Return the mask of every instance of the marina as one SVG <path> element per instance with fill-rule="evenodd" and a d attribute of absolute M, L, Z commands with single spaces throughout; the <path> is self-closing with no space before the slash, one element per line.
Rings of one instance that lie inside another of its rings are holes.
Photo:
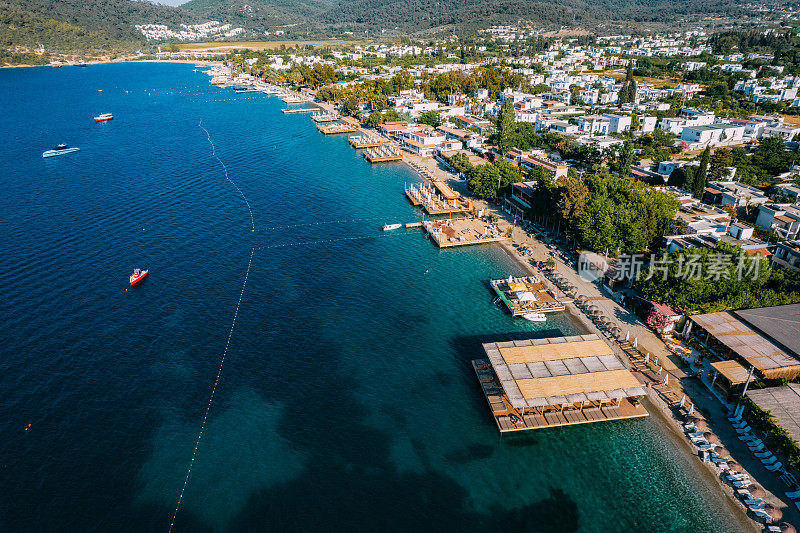
<path fill-rule="evenodd" d="M 509 240 L 505 233 L 501 233 L 494 224 L 489 223 L 477 218 L 461 218 L 444 220 L 424 221 L 423 226 L 434 242 L 441 248 L 504 242 Z"/>
<path fill-rule="evenodd" d="M 633 418 L 646 417 L 648 413 L 638 400 L 647 394 L 641 384 L 614 354 L 610 346 L 596 335 L 586 335 L 489 343 L 482 344 L 487 358 L 473 360 L 472 365 L 499 432 L 504 433 Z"/>
<path fill-rule="evenodd" d="M 546 313 L 564 311 L 566 306 L 560 301 L 553 292 L 545 287 L 541 280 L 533 276 L 515 278 L 510 275 L 508 279 L 490 280 L 491 285 L 497 296 L 505 305 L 514 317 L 524 316 L 530 313 Z"/>

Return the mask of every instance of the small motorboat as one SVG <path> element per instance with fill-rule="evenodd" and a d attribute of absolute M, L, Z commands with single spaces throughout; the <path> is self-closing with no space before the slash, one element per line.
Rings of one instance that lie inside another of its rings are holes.
<path fill-rule="evenodd" d="M 136 268 L 133 273 L 130 277 L 130 285 L 134 286 L 141 282 L 149 273 L 149 269 L 142 270 L 138 268 Z"/>
<path fill-rule="evenodd" d="M 393 224 L 387 224 L 382 227 L 383 232 L 384 231 L 389 231 L 397 229 L 402 227 L 402 223 L 397 223 Z"/>
<path fill-rule="evenodd" d="M 43 152 L 42 157 L 50 157 L 62 155 L 74 152 L 81 150 L 76 147 L 71 147 L 65 144 L 59 144 L 54 148 L 50 150 Z"/>
<path fill-rule="evenodd" d="M 536 312 L 533 312 L 522 315 L 523 318 L 529 321 L 536 322 L 546 322 L 546 316 L 544 313 Z"/>
<path fill-rule="evenodd" d="M 104 113 L 102 114 L 93 118 L 97 122 L 104 122 L 113 120 L 113 114 L 111 113 Z"/>

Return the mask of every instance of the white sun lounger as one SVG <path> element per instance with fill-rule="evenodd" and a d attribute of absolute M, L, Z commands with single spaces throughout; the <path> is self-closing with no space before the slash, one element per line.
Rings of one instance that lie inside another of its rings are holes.
<path fill-rule="evenodd" d="M 745 480 L 737 481 L 733 482 L 733 486 L 736 488 L 746 488 L 753 484 L 752 483 L 749 479 L 743 479 Z"/>
<path fill-rule="evenodd" d="M 729 474 L 725 476 L 725 478 L 731 481 L 736 481 L 749 478 L 749 475 L 745 473 L 736 473 L 734 474 Z"/>
<path fill-rule="evenodd" d="M 771 521 L 772 519 L 771 515 L 770 515 L 764 511 L 759 509 L 755 509 L 757 510 L 752 510 L 754 514 L 758 517 L 766 520 L 767 521 Z"/>

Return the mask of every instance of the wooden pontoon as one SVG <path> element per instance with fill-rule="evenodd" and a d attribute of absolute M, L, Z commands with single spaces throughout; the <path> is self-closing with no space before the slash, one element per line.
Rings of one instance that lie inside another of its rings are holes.
<path fill-rule="evenodd" d="M 513 316 L 519 316 L 534 312 L 546 313 L 566 310 L 563 302 L 559 301 L 555 294 L 544 286 L 541 280 L 534 276 L 526 277 L 512 278 L 500 280 L 490 280 L 490 284 L 500 299 L 507 307 Z"/>
<path fill-rule="evenodd" d="M 501 433 L 648 416 L 647 410 L 637 400 L 646 393 L 641 384 L 614 354 L 610 346 L 596 334 L 578 336 L 489 343 L 482 345 L 488 358 L 475 360 L 472 364 L 497 426 Z"/>

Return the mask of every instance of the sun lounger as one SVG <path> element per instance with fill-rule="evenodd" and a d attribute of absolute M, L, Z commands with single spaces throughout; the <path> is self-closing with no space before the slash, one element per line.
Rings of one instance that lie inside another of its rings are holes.
<path fill-rule="evenodd" d="M 768 458 L 761 459 L 761 462 L 766 466 L 772 465 L 776 463 L 777 462 L 777 458 L 773 455 L 772 457 Z"/>
<path fill-rule="evenodd" d="M 740 427 L 735 428 L 736 432 L 742 434 L 750 433 L 753 429 L 748 425 L 745 426 L 740 428 Z"/>
<path fill-rule="evenodd" d="M 756 511 L 763 510 L 765 509 L 765 505 L 762 500 L 762 503 L 753 505 L 747 505 L 748 509 L 749 509 L 754 512 Z"/>
<path fill-rule="evenodd" d="M 749 478 L 749 475 L 745 473 L 737 473 L 733 474 L 730 474 L 725 476 L 725 478 L 732 481 L 735 480 L 739 480 Z"/>
<path fill-rule="evenodd" d="M 708 450 L 712 450 L 714 447 L 715 446 L 708 443 L 704 443 L 706 444 L 697 444 L 695 445 L 698 449 L 708 451 Z"/>
<path fill-rule="evenodd" d="M 741 420 L 741 421 L 733 423 L 731 424 L 736 428 L 742 428 L 747 426 L 748 425 L 746 421 Z"/>
<path fill-rule="evenodd" d="M 770 525 L 772 526 L 768 526 L 766 530 L 767 532 L 768 533 L 781 533 L 782 531 L 780 527 L 778 526 Z"/>
<path fill-rule="evenodd" d="M 756 457 L 763 460 L 763 459 L 767 459 L 774 456 L 768 449 L 767 451 L 761 452 L 755 452 L 754 455 Z"/>
<path fill-rule="evenodd" d="M 787 492 L 785 493 L 787 497 L 793 500 L 795 500 L 800 499 L 800 490 L 799 490 L 791 492 Z"/>
<path fill-rule="evenodd" d="M 750 499 L 751 497 L 751 493 L 746 489 L 738 489 L 734 492 L 736 492 L 736 496 L 740 498 L 741 499 Z"/>
<path fill-rule="evenodd" d="M 783 466 L 781 462 L 777 462 L 770 465 L 766 465 L 765 468 L 770 471 L 773 472 L 779 470 L 783 468 Z"/>
<path fill-rule="evenodd" d="M 750 498 L 748 499 L 742 500 L 744 504 L 749 507 L 756 507 L 765 503 L 764 499 L 758 498 Z"/>
<path fill-rule="evenodd" d="M 742 419 L 741 420 L 741 415 L 733 417 L 727 417 L 729 421 L 733 424 L 739 423 Z"/>
<path fill-rule="evenodd" d="M 690 438 L 698 438 L 703 437 L 704 433 L 703 432 L 695 431 L 696 432 L 691 432 L 687 433 L 687 436 Z"/>
<path fill-rule="evenodd" d="M 746 442 L 746 444 L 750 449 L 754 451 L 754 448 L 759 448 L 759 450 L 764 447 L 763 441 L 759 439 L 758 439 Z"/>
<path fill-rule="evenodd" d="M 768 522 L 772 520 L 772 519 L 771 515 L 770 515 L 764 511 L 759 509 L 755 509 L 757 510 L 752 510 L 752 511 L 757 518 L 759 518 L 763 519 Z"/>
<path fill-rule="evenodd" d="M 746 442 L 756 438 L 754 435 L 750 434 L 747 434 L 743 435 L 738 435 L 738 438 L 741 440 Z"/>
<path fill-rule="evenodd" d="M 748 487 L 753 484 L 752 483 L 749 479 L 743 479 L 745 480 L 737 481 L 733 482 L 733 486 L 737 488 L 744 488 Z"/>

